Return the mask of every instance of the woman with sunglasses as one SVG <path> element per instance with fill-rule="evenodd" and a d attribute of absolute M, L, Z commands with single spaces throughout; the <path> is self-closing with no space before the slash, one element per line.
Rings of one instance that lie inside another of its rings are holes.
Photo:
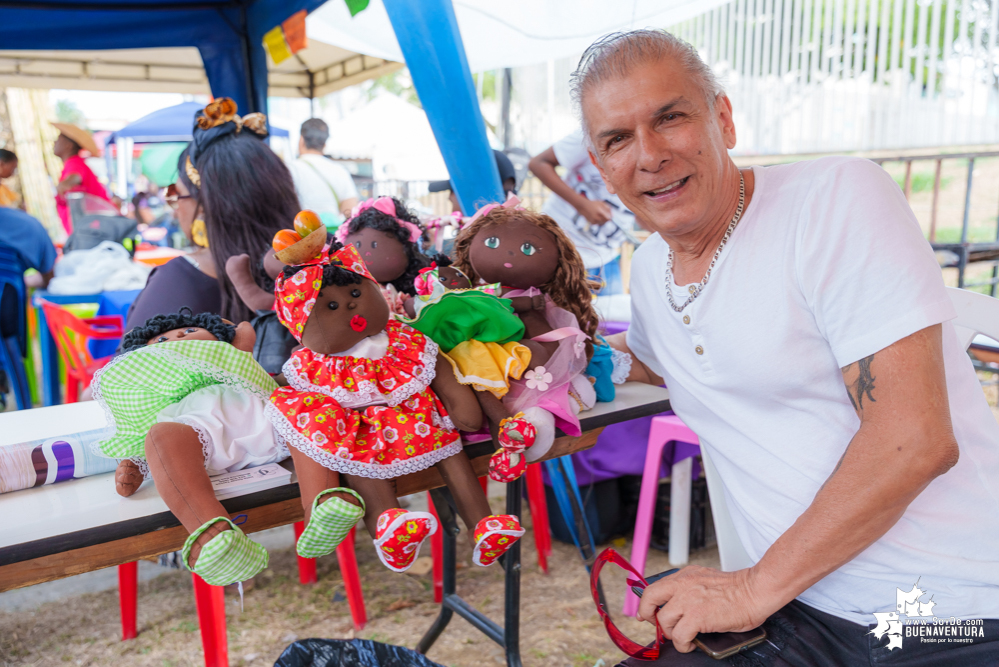
<path fill-rule="evenodd" d="M 254 263 L 251 268 L 257 283 L 266 290 L 274 286 L 259 263 L 277 230 L 290 227 L 300 206 L 290 173 L 282 161 L 262 140 L 267 135 L 265 115 L 257 113 L 240 118 L 232 99 L 222 98 L 208 105 L 196 118 L 192 141 L 179 158 L 177 182 L 169 188 L 166 199 L 173 208 L 182 231 L 192 244 L 194 250 L 155 269 L 129 312 L 126 331 L 157 314 L 176 311 L 186 305 L 195 313 L 205 312 L 216 313 L 235 323 L 251 319 L 254 315 L 242 302 L 225 271 L 226 260 L 235 255 L 248 254 Z"/>

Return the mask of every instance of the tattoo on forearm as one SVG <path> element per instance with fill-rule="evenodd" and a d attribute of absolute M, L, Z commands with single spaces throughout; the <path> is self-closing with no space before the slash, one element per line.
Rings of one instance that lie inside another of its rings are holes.
<path fill-rule="evenodd" d="M 873 395 L 876 379 L 872 372 L 872 363 L 875 355 L 872 354 L 842 369 L 849 398 L 858 416 L 863 414 L 865 397 L 869 402 L 877 402 Z"/>

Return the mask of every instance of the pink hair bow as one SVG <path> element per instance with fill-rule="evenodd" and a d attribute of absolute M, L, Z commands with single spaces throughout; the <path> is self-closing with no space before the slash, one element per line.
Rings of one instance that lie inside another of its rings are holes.
<path fill-rule="evenodd" d="M 339 242 L 344 243 L 348 233 L 349 223 L 364 211 L 370 208 L 374 208 L 378 211 L 394 219 L 402 227 L 408 229 L 410 235 L 409 242 L 414 243 L 421 237 L 422 231 L 418 226 L 408 221 L 398 218 L 396 214 L 395 202 L 389 197 L 382 196 L 377 198 L 368 199 L 355 206 L 351 213 L 351 217 L 339 226 L 335 235 Z"/>
<path fill-rule="evenodd" d="M 494 203 L 488 204 L 477 211 L 472 218 L 471 222 L 473 223 L 482 217 L 489 214 L 493 210 L 497 208 L 505 208 L 522 209 L 523 207 L 519 206 L 521 200 L 515 195 L 511 193 L 503 204 Z"/>

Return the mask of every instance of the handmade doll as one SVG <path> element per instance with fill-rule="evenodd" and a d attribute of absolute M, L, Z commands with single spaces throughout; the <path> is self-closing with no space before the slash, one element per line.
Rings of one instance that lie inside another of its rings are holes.
<path fill-rule="evenodd" d="M 387 197 L 364 200 L 354 208 L 351 218 L 344 222 L 336 232 L 336 240 L 345 245 L 354 245 L 376 281 L 385 288 L 386 296 L 394 313 L 404 314 L 402 305 L 406 297 L 415 295 L 414 281 L 420 269 L 429 266 L 431 260 L 421 252 L 419 244 L 424 231 L 417 217 L 398 199 Z"/>
<path fill-rule="evenodd" d="M 501 283 L 504 297 L 509 299 L 525 327 L 524 345 L 532 349 L 531 368 L 513 382 L 502 401 L 512 415 L 522 412 L 537 431 L 535 442 L 520 458 L 518 451 L 502 451 L 497 466 L 507 465 L 515 471 L 544 456 L 554 441 L 556 425 L 569 435 L 580 435 L 578 412 L 592 407 L 596 399 L 593 387 L 583 374 L 592 353 L 592 339 L 599 321 L 592 304 L 594 283 L 587 279 L 584 266 L 574 246 L 555 221 L 548 216 L 520 208 L 514 196 L 504 204 L 486 206 L 458 236 L 454 245 L 455 264 L 475 284 Z"/>
<path fill-rule="evenodd" d="M 380 559 L 388 568 L 401 573 L 412 565 L 423 541 L 437 530 L 437 521 L 428 513 L 400 509 L 392 479 L 435 465 L 454 496 L 459 514 L 472 530 L 474 563 L 485 566 L 495 561 L 523 532 L 517 516 L 493 516 L 455 428 L 474 431 L 481 426 L 482 413 L 471 390 L 457 382 L 434 342 L 406 324 L 391 319 L 376 279 L 367 269 L 355 246 L 342 247 L 337 243 L 319 257 L 299 266 L 287 267 L 275 286 L 279 318 L 305 347 L 295 351 L 283 371 L 290 386 L 276 389 L 267 412 L 290 445 L 307 512 L 307 525 L 297 545 L 301 555 L 315 554 L 314 543 L 331 552 L 362 515 Z M 349 489 L 338 485 L 341 473 Z"/>
<path fill-rule="evenodd" d="M 522 413 L 512 414 L 501 400 L 509 391 L 510 381 L 521 378 L 531 360 L 531 350 L 520 342 L 524 335 L 524 324 L 514 311 L 510 300 L 499 297 L 501 286 L 497 284 L 472 287 L 467 276 L 456 267 L 446 255 L 436 255 L 431 266 L 421 270 L 415 282 L 418 295 L 406 302 L 407 313 L 412 317 L 402 320 L 426 335 L 440 346 L 444 357 L 449 361 L 458 382 L 472 387 L 488 420 L 491 434 L 504 451 L 520 454 L 534 443 L 535 429 Z M 499 468 L 493 465 L 489 475 L 498 481 L 507 482 L 517 478 L 522 471 Z M 494 461 L 498 466 L 505 458 L 494 456 Z"/>
<path fill-rule="evenodd" d="M 125 498 L 135 493 L 145 476 L 151 476 L 162 499 L 190 534 L 182 550 L 184 564 L 212 586 L 244 581 L 263 570 L 268 562 L 267 551 L 240 531 L 216 498 L 209 476 L 283 460 L 290 452 L 265 414 L 268 398 L 278 385 L 250 355 L 254 341 L 253 328 L 245 321 L 237 327 L 214 314 L 193 314 L 185 307 L 179 313 L 156 316 L 125 334 L 122 344 L 124 353 L 98 372 L 93 380 L 94 396 L 107 414 L 110 435 L 98 443 L 100 455 L 121 459 L 115 477 L 117 492 Z"/>

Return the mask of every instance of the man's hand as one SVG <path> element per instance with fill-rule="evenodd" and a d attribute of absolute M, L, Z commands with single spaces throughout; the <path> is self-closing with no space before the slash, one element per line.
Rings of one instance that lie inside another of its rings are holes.
<path fill-rule="evenodd" d="M 574 202 L 572 202 L 577 211 L 592 224 L 600 226 L 612 219 L 612 210 L 609 204 L 603 201 L 586 199 L 587 198 L 577 194 Z"/>
<path fill-rule="evenodd" d="M 689 566 L 652 584 L 645 590 L 641 598 L 638 614 L 639 620 L 650 620 L 656 616 L 666 637 L 671 639 L 677 651 L 685 653 L 694 650 L 693 640 L 698 633 L 713 632 L 747 631 L 757 627 L 783 605 L 779 599 L 768 600 L 765 591 L 757 590 L 753 568 L 730 572 L 725 572 L 698 566 Z M 662 606 L 657 614 L 656 608 Z"/>
<path fill-rule="evenodd" d="M 664 381 L 645 364 L 633 354 L 627 344 L 626 331 L 621 333 L 610 335 L 606 337 L 607 342 L 612 348 L 630 355 L 632 359 L 632 366 L 626 381 L 631 382 L 640 382 L 657 386 L 663 385 Z"/>

